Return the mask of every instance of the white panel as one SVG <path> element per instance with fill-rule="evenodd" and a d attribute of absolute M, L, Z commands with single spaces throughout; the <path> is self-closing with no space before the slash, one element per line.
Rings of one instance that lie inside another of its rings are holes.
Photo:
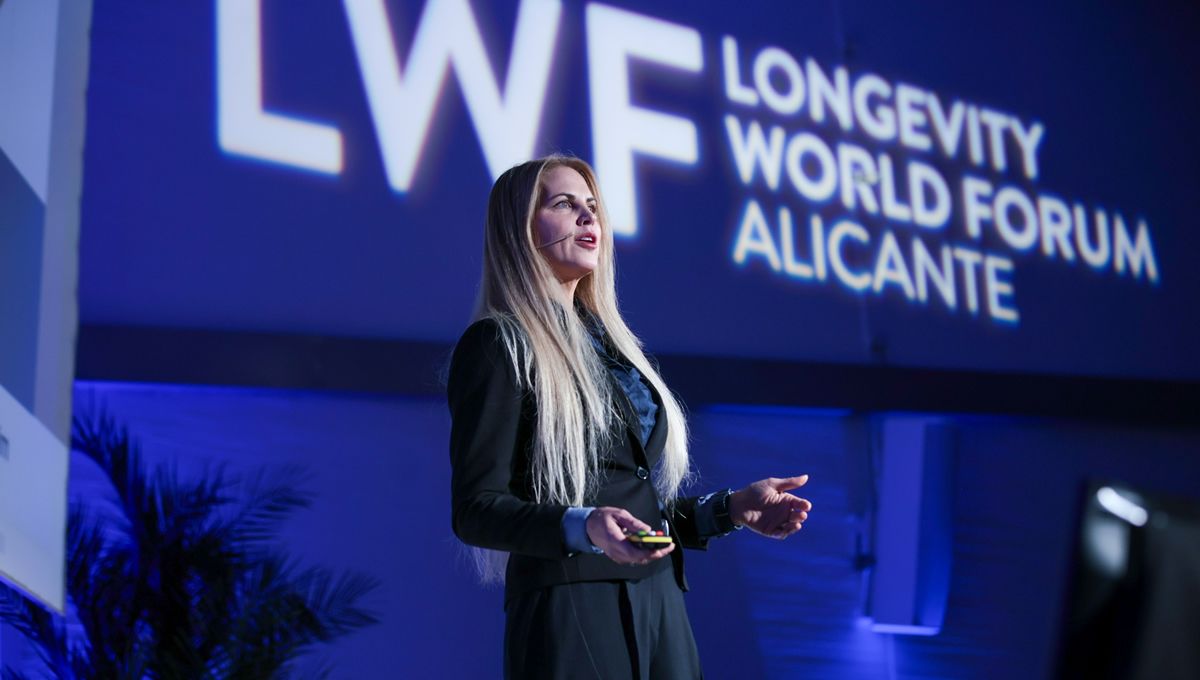
<path fill-rule="evenodd" d="M 0 479 L 0 575 L 62 613 L 64 607 L 64 567 L 68 449 L 0 385 Z"/>
<path fill-rule="evenodd" d="M 87 78 L 92 0 L 72 0 L 59 6 L 51 140 L 47 155 L 49 172 L 45 208 L 36 364 L 34 413 L 61 441 L 69 438 L 76 333 L 78 322 L 77 306 L 78 264 Z"/>
<path fill-rule="evenodd" d="M 923 635 L 937 635 L 943 623 L 948 595 L 952 555 L 953 512 L 951 478 L 952 439 L 950 427 L 938 419 L 916 415 L 889 415 L 883 417 L 881 427 L 883 454 L 874 542 L 876 562 L 872 571 L 869 614 L 875 632 Z"/>
<path fill-rule="evenodd" d="M 59 1 L 55 0 L 5 0 L 0 6 L 0 97 L 0 148 L 12 161 L 41 200 L 45 203 L 47 192 L 53 85 Z"/>

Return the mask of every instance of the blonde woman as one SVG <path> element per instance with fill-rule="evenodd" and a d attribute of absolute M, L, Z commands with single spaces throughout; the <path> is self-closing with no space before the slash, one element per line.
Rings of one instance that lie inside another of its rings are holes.
<path fill-rule="evenodd" d="M 505 678 L 698 678 L 703 676 L 681 593 L 687 588 L 679 546 L 704 549 L 710 539 L 744 526 L 769 537 L 786 538 L 800 529 L 812 504 L 787 492 L 806 483 L 807 476 L 759 481 L 738 491 L 726 490 L 694 498 L 677 495 L 690 474 L 685 415 L 618 312 L 615 293 L 613 240 L 593 170 L 579 158 L 554 156 L 517 165 L 497 179 L 489 197 L 478 320 L 463 333 L 452 359 L 447 394 L 452 416 L 452 521 L 456 535 L 475 550 L 482 579 L 505 581 Z M 672 541 L 643 547 L 628 537 L 661 532 Z"/>

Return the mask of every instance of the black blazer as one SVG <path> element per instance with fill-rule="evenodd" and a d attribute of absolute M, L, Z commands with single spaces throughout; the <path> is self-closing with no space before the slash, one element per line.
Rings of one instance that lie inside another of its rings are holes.
<path fill-rule="evenodd" d="M 510 552 L 506 576 L 506 600 L 526 591 L 566 582 L 641 579 L 669 567 L 666 559 L 643 566 L 620 566 L 604 555 L 582 554 L 568 555 L 561 522 L 568 505 L 532 502 L 530 462 L 536 407 L 531 393 L 518 387 L 515 372 L 501 341 L 497 324 L 489 318 L 470 325 L 456 346 L 451 363 L 447 395 L 452 418 L 450 449 L 452 468 L 452 523 L 455 534 L 467 544 Z M 649 473 L 662 456 L 667 426 L 660 395 L 651 387 L 653 398 L 661 407 L 645 448 L 636 433 L 638 421 L 622 389 L 614 380 L 613 391 L 624 421 L 603 458 L 602 483 L 584 505 L 621 507 L 655 528 L 667 519 L 674 539 L 684 547 L 704 549 L 708 541 L 698 536 L 693 511 L 697 498 L 678 498 L 663 512 Z M 686 591 L 682 550 L 677 548 L 671 555 L 676 581 Z"/>

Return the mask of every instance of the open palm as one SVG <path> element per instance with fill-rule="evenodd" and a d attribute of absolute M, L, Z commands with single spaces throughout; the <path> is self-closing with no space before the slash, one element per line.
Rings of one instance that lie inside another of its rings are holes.
<path fill-rule="evenodd" d="M 787 492 L 807 484 L 808 474 L 789 478 L 769 478 L 758 481 L 734 493 L 730 499 L 730 517 L 734 522 L 748 527 L 760 534 L 774 538 L 783 539 L 800 530 L 812 507 L 811 502 Z"/>

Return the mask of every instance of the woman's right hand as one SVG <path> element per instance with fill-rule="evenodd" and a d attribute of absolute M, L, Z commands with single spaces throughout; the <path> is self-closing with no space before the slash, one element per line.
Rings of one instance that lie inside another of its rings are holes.
<path fill-rule="evenodd" d="M 651 527 L 635 517 L 625 509 L 614 507 L 598 507 L 588 515 L 586 526 L 587 534 L 593 545 L 603 550 L 606 556 L 619 564 L 633 566 L 646 564 L 666 556 L 675 549 L 675 542 L 670 543 L 666 547 L 651 551 L 637 546 L 626 539 L 626 534 L 641 531 L 653 531 Z"/>

